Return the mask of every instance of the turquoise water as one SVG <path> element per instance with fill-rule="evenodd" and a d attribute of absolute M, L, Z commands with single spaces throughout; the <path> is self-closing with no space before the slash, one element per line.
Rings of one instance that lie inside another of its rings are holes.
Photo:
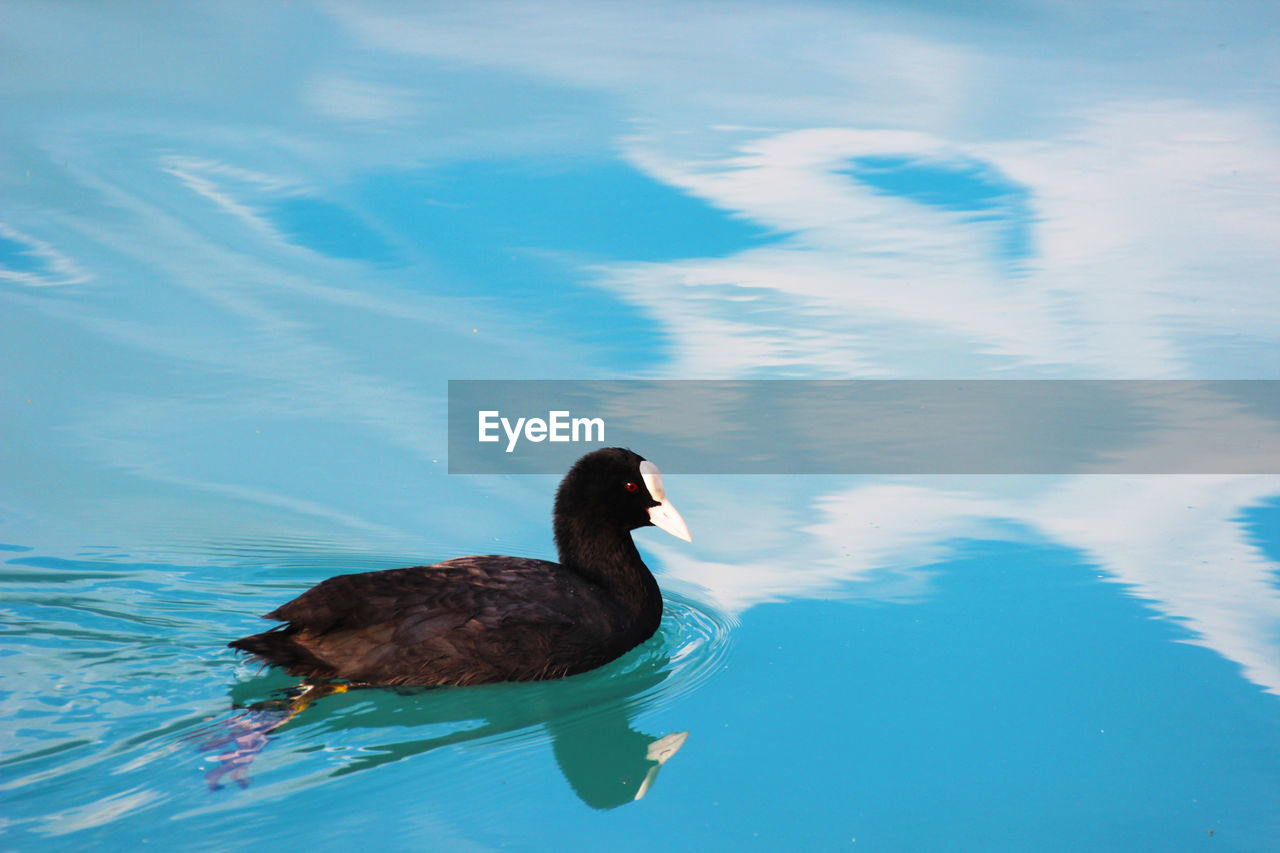
<path fill-rule="evenodd" d="M 667 475 L 667 489 L 695 536 L 689 545 L 648 529 L 636 537 L 665 591 L 668 613 L 656 638 L 610 666 L 563 682 L 424 692 L 373 690 L 324 697 L 265 736 L 271 705 L 295 680 L 236 658 L 224 644 L 263 625 L 257 616 L 328 575 L 494 552 L 550 557 L 553 477 L 447 475 L 447 379 L 746 378 L 1277 378 L 1280 374 L 1280 17 L 1271 4 L 1071 6 L 1014 4 L 292 4 L 4 4 L 0 36 L 0 682 L 0 845 L 9 850 L 130 849 L 140 843 L 215 850 L 363 844 L 395 849 L 1275 850 L 1280 828 L 1280 478 L 1272 476 L 868 477 Z M 689 737 L 655 776 L 648 745 L 686 731 Z M 1275 411 L 1241 409 L 1241 429 L 1274 427 Z"/>

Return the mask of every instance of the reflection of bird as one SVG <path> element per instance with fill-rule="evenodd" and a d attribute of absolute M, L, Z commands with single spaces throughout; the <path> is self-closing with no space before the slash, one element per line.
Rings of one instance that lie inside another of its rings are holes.
<path fill-rule="evenodd" d="M 305 683 L 278 693 L 265 701 L 249 701 L 280 681 L 268 674 L 233 686 L 233 703 L 243 709 L 188 736 L 215 759 L 205 775 L 211 789 L 221 788 L 226 779 L 248 788 L 251 765 L 281 728 L 321 699 L 325 707 L 311 717 L 310 738 L 356 737 L 364 743 L 330 772 L 335 776 L 362 772 L 451 745 L 478 742 L 543 726 L 551 738 L 555 758 L 566 780 L 582 801 L 595 809 L 610 809 L 643 797 L 653 786 L 660 768 L 684 745 L 689 732 L 676 732 L 657 738 L 632 729 L 631 718 L 648 705 L 658 687 L 671 675 L 673 663 L 664 644 L 650 644 L 629 663 L 612 666 L 568 681 L 517 683 L 458 689 L 430 689 L 431 702 L 418 701 L 423 688 L 398 688 L 394 690 L 351 690 L 340 682 Z"/>
<path fill-rule="evenodd" d="M 652 524 L 688 541 L 688 529 L 666 497 L 657 467 L 629 450 L 608 447 L 580 458 L 561 483 L 555 500 L 554 529 L 561 564 L 510 556 L 466 556 L 430 566 L 338 576 L 320 584 L 266 616 L 287 624 L 229 644 L 298 675 L 363 683 L 435 685 L 547 679 L 590 670 L 621 655 L 653 634 L 662 614 L 662 602 L 657 585 L 635 547 L 629 531 Z"/>
<path fill-rule="evenodd" d="M 630 728 L 629 708 L 619 705 L 601 709 L 598 718 L 579 722 L 549 721 L 548 728 L 553 737 L 553 751 L 562 772 L 582 801 L 595 809 L 609 809 L 643 798 L 655 782 L 660 768 L 683 746 L 689 735 L 687 731 L 671 733 L 657 739 Z"/>

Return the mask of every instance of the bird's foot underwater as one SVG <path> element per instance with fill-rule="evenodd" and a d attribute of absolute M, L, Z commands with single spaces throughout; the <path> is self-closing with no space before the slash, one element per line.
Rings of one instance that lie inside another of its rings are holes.
<path fill-rule="evenodd" d="M 222 779 L 227 778 L 241 788 L 247 788 L 252 781 L 247 772 L 254 759 L 265 749 L 271 733 L 284 725 L 320 698 L 328 695 L 346 692 L 353 685 L 323 682 L 305 682 L 285 691 L 282 696 L 255 703 L 220 724 L 222 730 L 196 747 L 201 752 L 215 752 L 216 765 L 206 772 L 205 779 L 211 792 L 225 787 Z"/>

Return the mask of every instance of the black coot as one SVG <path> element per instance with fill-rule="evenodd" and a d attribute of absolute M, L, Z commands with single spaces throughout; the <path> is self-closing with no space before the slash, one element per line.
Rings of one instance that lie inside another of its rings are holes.
<path fill-rule="evenodd" d="M 607 447 L 579 458 L 561 483 L 555 499 L 554 530 L 560 563 L 510 556 L 467 556 L 432 565 L 339 576 L 326 580 L 265 616 L 287 624 L 228 644 L 301 676 L 373 684 L 451 685 L 548 679 L 590 670 L 616 658 L 654 634 L 663 610 L 658 586 L 634 546 L 630 530 L 653 524 L 680 538 L 691 540 L 684 521 L 667 500 L 657 467 L 629 450 Z"/>

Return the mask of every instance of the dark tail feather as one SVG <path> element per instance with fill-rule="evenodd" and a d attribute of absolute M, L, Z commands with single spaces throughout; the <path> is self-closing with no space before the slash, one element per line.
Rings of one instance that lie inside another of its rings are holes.
<path fill-rule="evenodd" d="M 297 630 L 288 626 L 282 626 L 263 633 L 247 636 L 227 643 L 229 647 L 248 653 L 267 663 L 282 667 L 291 674 L 324 677 L 333 675 L 333 668 L 318 658 L 293 638 Z"/>

